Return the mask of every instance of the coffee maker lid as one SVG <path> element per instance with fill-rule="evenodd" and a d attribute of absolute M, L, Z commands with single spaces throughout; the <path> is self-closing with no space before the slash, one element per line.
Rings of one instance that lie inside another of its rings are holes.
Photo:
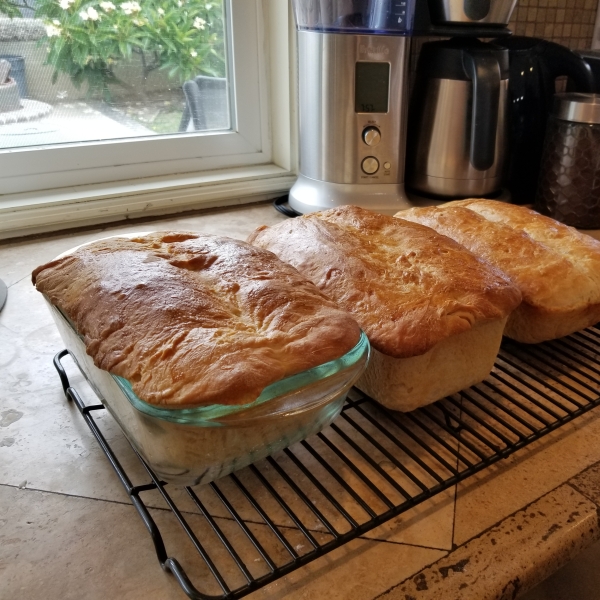
<path fill-rule="evenodd" d="M 375 34 L 387 35 L 411 35 L 414 16 L 415 0 L 355 0 L 340 2 L 332 2 L 328 0 L 292 0 L 292 5 L 298 30 L 303 30 L 327 33 Z"/>
<path fill-rule="evenodd" d="M 496 60 L 500 68 L 500 78 L 505 81 L 509 77 L 509 55 L 508 50 L 490 43 L 484 43 L 477 39 L 455 38 L 448 40 L 424 43 L 419 60 L 419 72 L 427 78 L 461 80 L 467 81 L 472 79 L 465 67 L 465 55 L 471 55 L 488 56 Z"/>
<path fill-rule="evenodd" d="M 552 114 L 556 117 L 562 120 L 579 123 L 596 124 L 600 124 L 600 94 L 576 93 L 573 92 L 569 93 L 562 93 L 554 95 L 554 104 Z"/>

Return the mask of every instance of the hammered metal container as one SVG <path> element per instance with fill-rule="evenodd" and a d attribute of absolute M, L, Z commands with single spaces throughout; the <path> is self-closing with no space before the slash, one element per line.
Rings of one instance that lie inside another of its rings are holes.
<path fill-rule="evenodd" d="M 568 225 L 584 229 L 600 229 L 600 95 L 594 94 L 566 93 L 556 95 L 553 111 L 549 119 L 544 148 L 539 182 L 535 204 L 538 211 Z"/>

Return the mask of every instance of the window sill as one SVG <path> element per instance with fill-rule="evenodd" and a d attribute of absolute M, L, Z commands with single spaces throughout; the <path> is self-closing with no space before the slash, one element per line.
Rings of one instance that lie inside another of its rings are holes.
<path fill-rule="evenodd" d="M 4 239 L 134 218 L 174 213 L 203 208 L 249 203 L 286 193 L 295 181 L 297 175 L 273 164 L 206 172 L 195 176 L 172 176 L 67 188 L 39 192 L 0 196 L 0 239 Z"/>

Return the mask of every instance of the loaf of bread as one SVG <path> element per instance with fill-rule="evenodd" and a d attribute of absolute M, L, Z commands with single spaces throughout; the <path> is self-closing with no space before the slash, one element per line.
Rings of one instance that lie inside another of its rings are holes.
<path fill-rule="evenodd" d="M 408 411 L 441 398 L 482 380 L 489 374 L 498 350 L 506 318 L 521 301 L 521 293 L 502 273 L 447 237 L 438 234 L 432 229 L 355 207 L 347 206 L 286 221 L 274 227 L 260 227 L 247 240 L 254 245 L 270 250 L 283 260 L 290 263 L 317 285 L 324 293 L 353 315 L 367 335 L 374 350 L 369 366 L 357 385 L 376 400 L 393 409 Z"/>
<path fill-rule="evenodd" d="M 110 238 L 92 243 L 40 267 L 33 272 L 34 285 L 68 317 L 84 340 L 87 352 L 99 368 L 127 379 L 140 399 L 153 404 L 179 408 L 218 404 L 245 404 L 254 401 L 266 386 L 284 378 L 341 357 L 359 342 L 360 328 L 352 317 L 340 309 L 292 267 L 281 262 L 274 254 L 234 239 L 188 232 L 161 232 L 130 238 Z"/>
<path fill-rule="evenodd" d="M 520 342 L 535 343 L 564 336 L 594 324 L 600 320 L 600 242 L 571 228 L 524 207 L 488 200 L 467 200 L 447 203 L 438 207 L 415 208 L 397 213 L 396 217 L 428 226 L 458 242 L 507 274 L 523 293 L 523 303 L 510 315 L 504 334 Z"/>

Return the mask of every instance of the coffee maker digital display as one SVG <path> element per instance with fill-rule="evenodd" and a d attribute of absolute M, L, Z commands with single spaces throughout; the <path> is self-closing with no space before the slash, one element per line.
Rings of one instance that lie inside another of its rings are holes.
<path fill-rule="evenodd" d="M 390 64 L 386 62 L 357 62 L 355 68 L 355 113 L 388 113 Z"/>

